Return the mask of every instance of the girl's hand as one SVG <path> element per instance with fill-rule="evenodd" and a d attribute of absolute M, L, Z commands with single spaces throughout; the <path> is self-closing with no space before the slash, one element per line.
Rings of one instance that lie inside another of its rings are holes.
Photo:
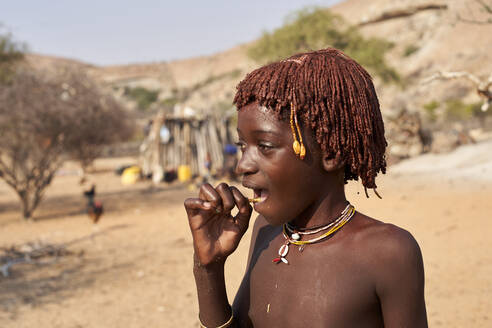
<path fill-rule="evenodd" d="M 195 255 L 201 265 L 204 266 L 215 263 L 224 262 L 229 255 L 234 252 L 248 227 L 252 211 L 252 207 L 249 203 L 248 199 L 235 187 L 222 183 L 215 188 L 207 183 L 201 186 L 199 193 L 199 198 L 189 198 L 185 200 L 184 205 L 187 212 L 189 223 L 193 238 Z M 236 205 L 239 211 L 236 216 L 231 216 L 231 211 Z"/>

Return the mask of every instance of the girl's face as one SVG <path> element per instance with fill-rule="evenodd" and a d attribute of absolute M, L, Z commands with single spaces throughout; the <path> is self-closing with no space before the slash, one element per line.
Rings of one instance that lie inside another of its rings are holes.
<path fill-rule="evenodd" d="M 242 155 L 236 169 L 239 174 L 243 174 L 243 186 L 254 190 L 254 198 L 261 197 L 261 201 L 254 204 L 255 210 L 264 216 L 271 225 L 280 225 L 302 216 L 309 215 L 323 196 L 322 190 L 326 188 L 325 170 L 323 170 L 319 148 L 312 141 L 312 137 L 303 131 L 303 138 L 306 149 L 306 156 L 302 161 L 297 157 L 292 149 L 293 139 L 289 122 L 278 120 L 273 111 L 263 107 L 259 107 L 256 103 L 251 103 L 239 110 L 238 117 L 238 130 L 239 140 L 238 144 L 242 151 Z"/>

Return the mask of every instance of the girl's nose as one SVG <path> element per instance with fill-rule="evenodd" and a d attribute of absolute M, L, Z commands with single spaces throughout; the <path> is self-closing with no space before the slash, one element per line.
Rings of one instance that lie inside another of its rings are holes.
<path fill-rule="evenodd" d="M 239 175 L 245 175 L 254 173 L 257 171 L 257 167 L 256 162 L 253 157 L 253 149 L 249 148 L 246 148 L 246 149 L 242 154 L 239 161 L 238 162 L 236 168 L 236 173 Z"/>

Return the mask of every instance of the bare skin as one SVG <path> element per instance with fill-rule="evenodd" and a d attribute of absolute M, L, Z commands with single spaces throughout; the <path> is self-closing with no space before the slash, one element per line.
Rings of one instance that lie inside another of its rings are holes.
<path fill-rule="evenodd" d="M 407 232 L 393 225 L 383 223 L 357 212 L 351 220 L 332 237 L 319 243 L 307 246 L 301 254 L 293 244 L 287 256 L 290 265 L 272 263 L 284 239 L 281 226 L 289 221 L 298 227 L 311 227 L 328 223 L 336 219 L 347 204 L 344 192 L 342 163 L 336 158 L 331 160 L 325 156 L 307 131 L 303 131 L 308 155 L 301 162 L 291 149 L 293 140 L 288 123 L 278 119 L 269 111 L 253 103 L 240 109 L 238 120 L 239 144 L 243 153 L 236 170 L 243 175 L 243 185 L 254 190 L 254 197 L 261 197 L 263 201 L 253 204 L 260 215 L 254 225 L 247 270 L 233 304 L 234 320 L 233 327 L 427 327 L 424 294 L 424 273 L 420 250 L 414 238 Z M 200 190 L 198 198 L 186 199 L 185 204 L 194 241 L 195 257 L 194 271 L 197 287 L 201 321 L 208 327 L 216 327 L 227 321 L 231 314 L 224 281 L 224 264 L 227 258 L 237 247 L 248 226 L 252 211 L 247 199 L 237 188 L 221 184 L 216 187 L 206 184 Z M 229 214 L 235 206 L 239 211 L 235 218 Z"/>

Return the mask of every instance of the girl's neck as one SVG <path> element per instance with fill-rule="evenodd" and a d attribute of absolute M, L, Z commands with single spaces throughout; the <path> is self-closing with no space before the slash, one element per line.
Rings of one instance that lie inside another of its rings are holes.
<path fill-rule="evenodd" d="M 330 192 L 323 197 L 318 201 L 314 203 L 299 216 L 290 223 L 297 228 L 306 229 L 328 224 L 336 220 L 348 204 L 349 203 L 346 199 L 343 187 L 342 190 L 337 192 Z"/>

